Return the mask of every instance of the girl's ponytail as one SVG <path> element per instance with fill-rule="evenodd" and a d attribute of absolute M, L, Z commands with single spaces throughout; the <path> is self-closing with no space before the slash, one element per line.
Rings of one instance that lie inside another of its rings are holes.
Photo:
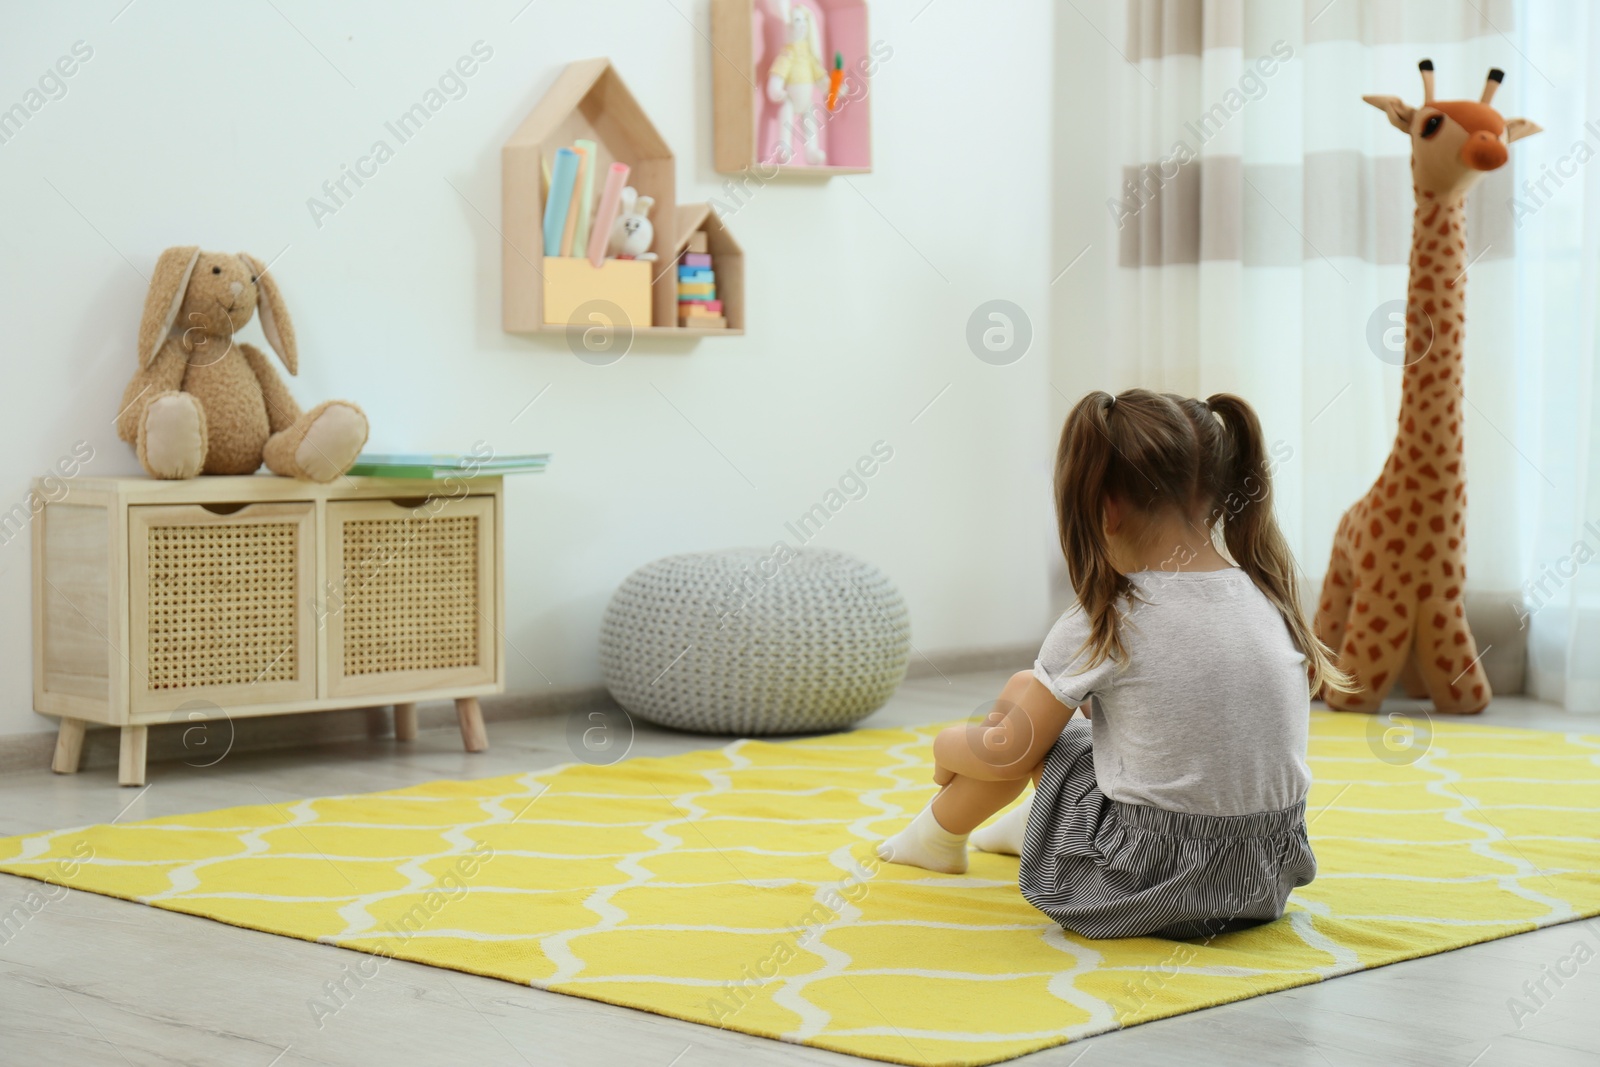
<path fill-rule="evenodd" d="M 1108 658 L 1123 659 L 1126 653 L 1117 628 L 1117 608 L 1123 596 L 1131 592 L 1131 582 L 1112 565 L 1103 525 L 1105 498 L 1116 454 L 1110 416 L 1117 399 L 1104 391 L 1093 391 L 1080 400 L 1066 420 L 1058 449 L 1054 485 L 1059 534 L 1071 584 L 1089 623 L 1090 635 L 1084 650 L 1088 655 L 1084 670 L 1099 664 Z"/>
<path fill-rule="evenodd" d="M 1214 516 L 1220 518 L 1224 541 L 1230 555 L 1282 614 L 1295 642 L 1308 661 L 1311 690 L 1318 693 L 1324 686 L 1339 692 L 1354 691 L 1354 683 L 1336 665 L 1332 652 L 1317 638 L 1302 609 L 1297 568 L 1292 553 L 1275 520 L 1272 503 L 1271 480 L 1260 422 L 1249 404 L 1236 395 L 1221 393 L 1209 397 L 1205 404 L 1221 423 L 1221 439 L 1214 479 L 1216 490 Z"/>

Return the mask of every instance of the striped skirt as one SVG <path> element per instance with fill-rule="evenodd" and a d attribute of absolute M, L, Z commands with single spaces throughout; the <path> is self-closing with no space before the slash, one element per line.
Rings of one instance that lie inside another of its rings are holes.
<path fill-rule="evenodd" d="M 1022 897 L 1063 927 L 1094 939 L 1151 935 L 1175 938 L 1205 938 L 1279 919 L 1291 890 L 1313 881 L 1317 865 L 1306 835 L 1303 802 L 1285 810 L 1230 817 L 1189 814 L 1108 799 L 1097 787 L 1089 721 L 1071 721 L 1045 760 L 1028 820 L 1019 877 Z"/>

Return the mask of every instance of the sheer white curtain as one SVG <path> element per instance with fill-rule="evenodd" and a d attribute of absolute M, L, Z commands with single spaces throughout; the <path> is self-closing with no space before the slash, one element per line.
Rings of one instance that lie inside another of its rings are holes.
<path fill-rule="evenodd" d="M 1600 464 L 1593 463 L 1598 164 L 1574 163 L 1576 141 L 1600 154 L 1597 94 L 1600 14 L 1582 0 L 1124 0 L 1107 10 L 1107 23 L 1125 28 L 1125 61 L 1110 65 L 1108 97 L 1121 112 L 1111 137 L 1124 165 L 1122 187 L 1112 191 L 1107 294 L 1110 386 L 1140 385 L 1194 395 L 1234 390 L 1254 403 L 1284 459 L 1278 477 L 1280 518 L 1309 576 L 1320 581 L 1340 513 L 1372 484 L 1393 441 L 1401 381 L 1398 310 L 1405 294 L 1412 207 L 1408 139 L 1360 98 L 1374 92 L 1421 101 L 1418 59 L 1434 59 L 1440 97 L 1477 99 L 1491 66 L 1508 72 L 1495 104 L 1504 114 L 1531 117 L 1547 131 L 1512 147 L 1510 165 L 1483 178 L 1468 200 L 1467 360 L 1468 610 L 1494 617 L 1496 648 L 1484 657 L 1520 680 L 1523 641 L 1531 635 L 1528 687 L 1574 708 L 1600 708 Z M 1534 207 L 1521 185 L 1543 177 L 1546 166 L 1559 175 Z M 1528 607 L 1520 607 L 1544 567 L 1562 571 Z M 1588 568 L 1561 562 L 1584 537 L 1595 558 Z"/>
<path fill-rule="evenodd" d="M 1597 316 L 1600 312 L 1600 10 L 1581 0 L 1519 0 L 1514 41 L 1535 71 L 1523 91 L 1527 113 L 1546 128 L 1544 133 L 1527 141 L 1518 162 L 1515 210 L 1519 247 L 1513 284 L 1520 317 L 1516 339 L 1519 439 L 1542 475 L 1524 481 L 1517 511 L 1523 526 L 1523 599 L 1529 634 L 1529 691 L 1579 712 L 1600 712 L 1600 435 L 1597 430 Z"/>

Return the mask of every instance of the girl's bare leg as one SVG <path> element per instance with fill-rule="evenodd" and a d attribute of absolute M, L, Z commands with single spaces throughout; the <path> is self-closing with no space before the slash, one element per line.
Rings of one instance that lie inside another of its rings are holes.
<path fill-rule="evenodd" d="M 935 779 L 945 787 L 907 828 L 878 845 L 878 855 L 887 860 L 955 874 L 967 870 L 966 847 L 968 834 L 1020 795 L 1072 713 L 1028 672 L 1020 672 L 1007 683 L 984 725 L 951 727 L 942 732 L 935 743 L 936 762 Z"/>
<path fill-rule="evenodd" d="M 969 834 L 1020 795 L 1029 783 L 1029 775 L 1016 780 L 994 781 L 983 781 L 958 775 L 933 800 L 931 810 L 939 825 L 952 834 L 963 835 Z"/>

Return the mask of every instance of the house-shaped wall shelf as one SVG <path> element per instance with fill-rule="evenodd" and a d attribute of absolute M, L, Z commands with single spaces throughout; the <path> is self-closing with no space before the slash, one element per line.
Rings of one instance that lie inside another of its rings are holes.
<path fill-rule="evenodd" d="M 656 201 L 650 215 L 656 233 L 651 248 L 659 259 L 639 266 L 649 268 L 651 322 L 633 325 L 634 334 L 694 337 L 743 331 L 689 329 L 678 326 L 676 254 L 679 250 L 680 224 L 676 201 L 675 159 L 671 150 L 606 57 L 570 63 L 502 147 L 502 327 L 509 332 L 549 332 L 570 330 L 568 323 L 546 321 L 547 282 L 543 252 L 543 217 L 547 192 L 542 170 L 559 148 L 584 138 L 596 142 L 596 193 L 613 161 L 629 166 L 628 184 Z M 727 308 L 730 323 L 744 321 L 742 284 L 738 285 L 738 309 Z"/>
<path fill-rule="evenodd" d="M 838 174 L 859 174 L 871 171 L 870 80 L 877 63 L 868 33 L 868 15 L 865 0 L 789 0 L 810 10 L 818 34 L 822 64 L 832 70 L 836 56 L 842 58 L 846 87 L 835 110 L 826 109 L 827 83 L 815 90 L 813 112 L 819 127 L 818 142 L 828 158 L 821 166 L 806 163 L 801 122 L 797 118 L 792 136 L 792 163 L 776 162 L 780 106 L 769 99 L 766 92 L 769 69 L 787 40 L 787 29 L 774 0 L 712 0 L 712 43 L 715 167 L 721 173 L 737 173 L 754 166 L 768 168 L 779 177 L 828 177 Z"/>

